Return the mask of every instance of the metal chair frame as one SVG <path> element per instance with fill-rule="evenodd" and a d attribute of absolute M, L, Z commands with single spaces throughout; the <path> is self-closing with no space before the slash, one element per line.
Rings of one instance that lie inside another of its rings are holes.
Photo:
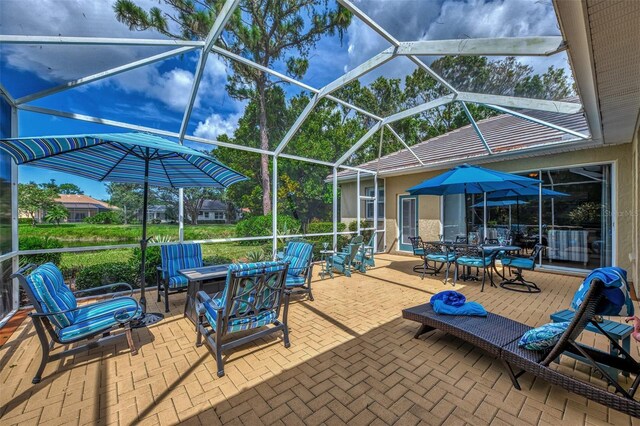
<path fill-rule="evenodd" d="M 526 293 L 538 293 L 542 291 L 534 282 L 525 280 L 522 274 L 523 272 L 523 267 L 512 267 L 508 265 L 507 266 L 509 270 L 509 276 L 513 273 L 515 277 L 508 279 L 506 279 L 500 283 L 500 287 L 514 291 Z M 521 258 L 529 259 L 533 261 L 533 267 L 526 270 L 534 271 L 536 266 L 536 260 L 539 255 L 547 247 L 542 244 L 536 244 L 530 256 L 522 257 Z M 517 256 L 506 256 L 502 259 L 513 259 L 518 258 Z"/>

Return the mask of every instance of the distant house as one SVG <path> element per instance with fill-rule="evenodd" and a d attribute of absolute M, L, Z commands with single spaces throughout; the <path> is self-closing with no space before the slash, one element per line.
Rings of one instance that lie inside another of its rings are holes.
<path fill-rule="evenodd" d="M 84 218 L 94 216 L 98 213 L 113 210 L 117 210 L 118 208 L 109 204 L 86 195 L 72 194 L 60 194 L 54 201 L 57 203 L 62 204 L 68 210 L 69 214 L 66 222 L 82 222 Z M 46 211 L 39 211 L 36 216 L 36 221 L 41 223 L 46 215 Z M 22 213 L 20 217 L 23 217 Z"/>
<path fill-rule="evenodd" d="M 228 223 L 233 219 L 228 217 L 228 203 L 218 200 L 204 200 L 200 209 L 199 208 L 197 219 L 198 223 Z M 172 218 L 167 215 L 168 206 L 164 205 L 152 205 L 154 206 L 149 206 L 147 212 L 149 221 L 165 223 L 175 219 Z M 242 216 L 243 209 L 237 209 L 235 220 L 240 219 Z M 142 220 L 142 213 L 138 212 L 138 220 Z M 185 209 L 185 216 L 189 217 L 189 212 Z"/>
<path fill-rule="evenodd" d="M 149 221 L 154 222 L 162 222 L 162 223 L 170 221 L 167 217 L 167 206 L 163 205 L 151 205 L 153 206 L 148 206 L 147 213 Z M 139 214 L 139 220 L 142 220 L 141 214 Z"/>
<path fill-rule="evenodd" d="M 200 209 L 199 210 L 197 219 L 199 223 L 214 222 L 222 222 L 227 223 L 228 204 L 224 202 L 217 200 L 204 200 Z"/>

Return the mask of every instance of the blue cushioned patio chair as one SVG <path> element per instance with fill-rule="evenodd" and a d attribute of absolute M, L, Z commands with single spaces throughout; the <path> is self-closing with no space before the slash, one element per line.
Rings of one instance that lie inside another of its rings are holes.
<path fill-rule="evenodd" d="M 492 271 L 494 259 L 497 253 L 496 250 L 490 253 L 486 253 L 482 246 L 469 245 L 464 247 L 458 247 L 456 254 L 455 263 L 454 286 L 458 278 L 458 267 L 461 266 L 468 270 L 474 267 L 483 271 L 482 280 L 481 291 L 483 291 L 487 275 L 490 277 L 490 285 L 495 287 L 493 280 L 493 275 Z"/>
<path fill-rule="evenodd" d="M 161 246 L 161 266 L 158 267 L 157 274 L 157 301 L 161 302 L 161 296 L 164 296 L 165 304 L 165 312 L 169 312 L 169 294 L 183 291 L 187 289 L 188 285 L 188 279 L 177 271 L 182 269 L 195 268 L 204 266 L 202 256 L 201 244 L 189 243 L 183 244 L 169 244 Z"/>
<path fill-rule="evenodd" d="M 428 242 L 423 242 L 424 263 L 423 270 L 422 279 L 424 279 L 425 274 L 437 275 L 442 269 L 442 268 L 446 266 L 444 282 L 445 284 L 448 280 L 450 267 L 455 261 L 456 257 L 454 251 L 450 250 L 446 244 L 440 244 Z"/>
<path fill-rule="evenodd" d="M 528 293 L 539 293 L 541 290 L 535 283 L 524 279 L 522 274 L 524 270 L 530 271 L 534 271 L 537 264 L 537 259 L 541 251 L 547 247 L 542 244 L 536 244 L 533 249 L 532 254 L 528 257 L 504 256 L 500 258 L 503 268 L 508 266 L 510 276 L 512 273 L 516 276 L 500 283 L 501 287 L 511 290 Z"/>
<path fill-rule="evenodd" d="M 329 257 L 328 261 L 330 268 L 345 275 L 350 278 L 352 269 L 358 270 L 361 272 L 367 272 L 364 268 L 364 264 L 355 257 L 357 255 L 363 245 L 363 237 L 360 235 L 355 235 L 343 249 L 343 250 Z"/>
<path fill-rule="evenodd" d="M 413 269 L 414 272 L 422 273 L 423 275 L 427 272 L 425 269 L 425 256 L 423 242 L 422 238 L 419 236 L 414 237 L 408 237 L 412 245 L 413 254 L 420 257 L 423 261 L 419 264 L 414 266 Z"/>
<path fill-rule="evenodd" d="M 289 293 L 285 291 L 285 279 L 288 267 L 288 263 L 276 261 L 245 264 L 230 264 L 224 290 L 212 297 L 203 291 L 197 293 L 197 305 L 198 317 L 196 346 L 201 346 L 203 336 L 208 347 L 212 350 L 216 357 L 218 377 L 224 376 L 224 362 L 222 356 L 224 352 L 272 333 L 282 331 L 285 349 L 290 346 L 287 323 L 287 317 Z M 254 333 L 235 338 L 230 337 L 238 332 L 255 329 Z M 278 319 L 283 299 L 285 299 L 282 320 Z"/>
<path fill-rule="evenodd" d="M 120 338 L 123 334 L 109 335 L 118 328 L 122 328 L 132 355 L 137 355 L 137 349 L 133 341 L 130 323 L 141 315 L 142 310 L 137 301 L 130 296 L 133 290 L 130 284 L 118 283 L 72 292 L 65 283 L 61 271 L 52 263 L 47 263 L 38 267 L 32 264 L 25 266 L 11 276 L 19 281 L 35 311 L 29 314 L 32 320 L 42 348 L 42 358 L 36 374 L 32 381 L 33 384 L 39 383 L 47 362 L 74 355 L 82 351 L 104 345 L 116 338 Z M 76 295 L 109 289 L 113 290 L 119 287 L 126 288 L 129 292 L 129 296 L 114 297 L 108 300 L 77 306 Z M 51 355 L 55 343 L 62 345 L 66 345 L 80 341 L 92 339 L 101 334 L 101 339 Z"/>
<path fill-rule="evenodd" d="M 288 243 L 281 259 L 277 259 L 290 263 L 286 277 L 286 290 L 291 294 L 297 294 L 308 293 L 310 301 L 314 300 L 311 289 L 311 284 L 313 265 L 313 244 L 302 240 L 296 240 Z"/>

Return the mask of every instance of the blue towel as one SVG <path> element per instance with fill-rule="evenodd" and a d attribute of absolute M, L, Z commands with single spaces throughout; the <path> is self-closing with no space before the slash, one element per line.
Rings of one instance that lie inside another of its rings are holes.
<path fill-rule="evenodd" d="M 487 316 L 487 312 L 482 305 L 476 302 L 467 302 L 462 305 L 457 307 L 445 304 L 442 300 L 436 300 L 432 302 L 433 309 L 437 314 L 454 315 L 479 316 Z"/>
<path fill-rule="evenodd" d="M 604 293 L 604 299 L 599 305 L 596 314 L 608 316 L 634 316 L 634 306 L 630 296 L 630 287 L 627 280 L 627 274 L 625 270 L 617 267 L 605 267 L 595 269 L 587 276 L 575 294 L 571 304 L 571 308 L 577 311 L 582 303 L 590 286 L 592 280 L 597 278 L 603 282 L 605 286 Z"/>
<path fill-rule="evenodd" d="M 430 300 L 431 305 L 433 306 L 434 302 L 438 300 L 442 301 L 444 304 L 456 307 L 462 306 L 466 302 L 466 297 L 462 294 L 455 291 L 450 290 L 446 291 L 442 291 L 433 295 Z"/>

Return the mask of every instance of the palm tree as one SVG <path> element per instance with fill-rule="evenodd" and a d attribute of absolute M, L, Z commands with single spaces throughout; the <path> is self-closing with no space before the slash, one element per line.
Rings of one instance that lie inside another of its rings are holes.
<path fill-rule="evenodd" d="M 67 208 L 61 204 L 55 204 L 47 210 L 47 214 L 44 218 L 46 222 L 51 223 L 55 222 L 59 226 L 60 222 L 67 219 L 69 213 Z"/>

